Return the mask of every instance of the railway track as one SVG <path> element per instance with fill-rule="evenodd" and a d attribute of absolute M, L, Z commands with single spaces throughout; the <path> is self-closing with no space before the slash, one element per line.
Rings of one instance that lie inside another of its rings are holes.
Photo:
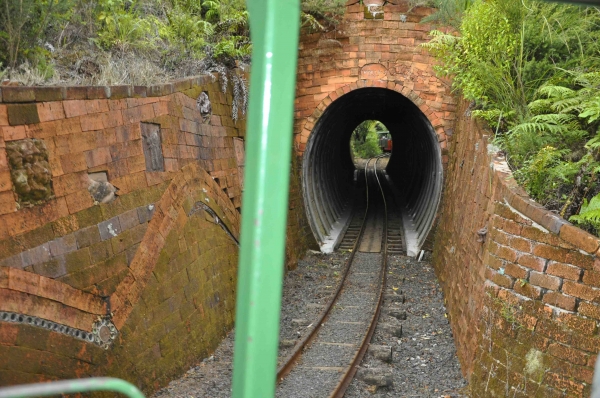
<path fill-rule="evenodd" d="M 366 186 L 363 204 L 364 211 L 356 211 L 340 245 L 340 250 L 352 250 L 337 289 L 311 329 L 284 360 L 278 371 L 277 397 L 342 397 L 353 377 L 367 349 L 377 323 L 385 290 L 386 262 L 389 247 L 394 254 L 402 252 L 402 229 L 401 218 L 396 211 L 388 212 L 388 204 L 393 211 L 396 206 L 389 192 L 384 189 L 377 168 L 379 158 L 372 158 L 366 164 L 364 178 Z"/>

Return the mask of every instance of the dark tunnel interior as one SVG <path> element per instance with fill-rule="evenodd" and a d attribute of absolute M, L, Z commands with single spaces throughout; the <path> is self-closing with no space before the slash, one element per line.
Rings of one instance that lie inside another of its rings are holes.
<path fill-rule="evenodd" d="M 302 174 L 303 180 L 303 192 L 307 214 L 314 235 L 323 251 L 331 251 L 346 222 L 355 192 L 354 175 L 355 167 L 350 154 L 349 143 L 352 132 L 363 120 L 379 120 L 388 128 L 393 140 L 393 151 L 386 170 L 395 187 L 397 199 L 402 204 L 405 235 L 408 255 L 416 256 L 432 226 L 440 200 L 443 182 L 443 172 L 441 153 L 436 134 L 428 119 L 415 104 L 398 92 L 382 88 L 360 88 L 340 97 L 328 106 L 316 124 L 309 138 L 303 158 Z"/>

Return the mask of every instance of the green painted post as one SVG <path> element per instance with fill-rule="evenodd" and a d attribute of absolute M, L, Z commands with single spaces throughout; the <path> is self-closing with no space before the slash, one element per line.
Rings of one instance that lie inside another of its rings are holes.
<path fill-rule="evenodd" d="M 233 383 L 233 398 L 266 398 L 274 396 L 275 389 L 280 307 L 284 262 L 293 117 L 300 11 L 299 0 L 247 0 L 253 49 L 250 85 L 250 96 L 246 148 L 245 188 L 242 199 L 241 252 L 238 277 Z"/>

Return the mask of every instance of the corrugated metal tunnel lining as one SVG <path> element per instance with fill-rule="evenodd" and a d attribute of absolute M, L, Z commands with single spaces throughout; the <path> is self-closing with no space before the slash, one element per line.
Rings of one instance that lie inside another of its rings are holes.
<path fill-rule="evenodd" d="M 350 153 L 349 144 L 351 133 L 363 120 L 379 120 L 389 129 L 393 142 L 393 152 L 386 170 L 395 187 L 404 209 L 404 220 L 408 254 L 413 256 L 417 254 L 431 229 L 439 203 L 442 190 L 443 172 L 440 149 L 435 131 L 426 117 L 408 98 L 392 90 L 381 88 L 361 88 L 353 91 L 339 98 L 327 107 L 312 131 L 303 158 L 303 192 L 307 214 L 313 233 L 322 248 L 328 245 L 343 228 L 344 218 L 352 205 L 353 198 L 356 193 L 353 181 L 355 168 Z"/>

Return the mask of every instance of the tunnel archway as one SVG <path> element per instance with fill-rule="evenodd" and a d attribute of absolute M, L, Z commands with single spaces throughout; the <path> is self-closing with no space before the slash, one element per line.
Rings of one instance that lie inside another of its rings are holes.
<path fill-rule="evenodd" d="M 376 87 L 366 87 L 353 90 L 336 99 L 326 108 L 310 133 L 303 157 L 302 171 L 304 200 L 308 219 L 313 233 L 322 250 L 328 251 L 333 248 L 347 221 L 355 192 L 354 175 L 355 168 L 348 145 L 353 130 L 364 120 L 379 120 L 389 129 L 393 143 L 393 150 L 386 171 L 393 184 L 403 211 L 405 234 L 408 255 L 416 255 L 423 244 L 432 226 L 440 200 L 443 182 L 443 171 L 441 151 L 435 130 L 425 115 L 410 99 L 391 89 Z"/>

